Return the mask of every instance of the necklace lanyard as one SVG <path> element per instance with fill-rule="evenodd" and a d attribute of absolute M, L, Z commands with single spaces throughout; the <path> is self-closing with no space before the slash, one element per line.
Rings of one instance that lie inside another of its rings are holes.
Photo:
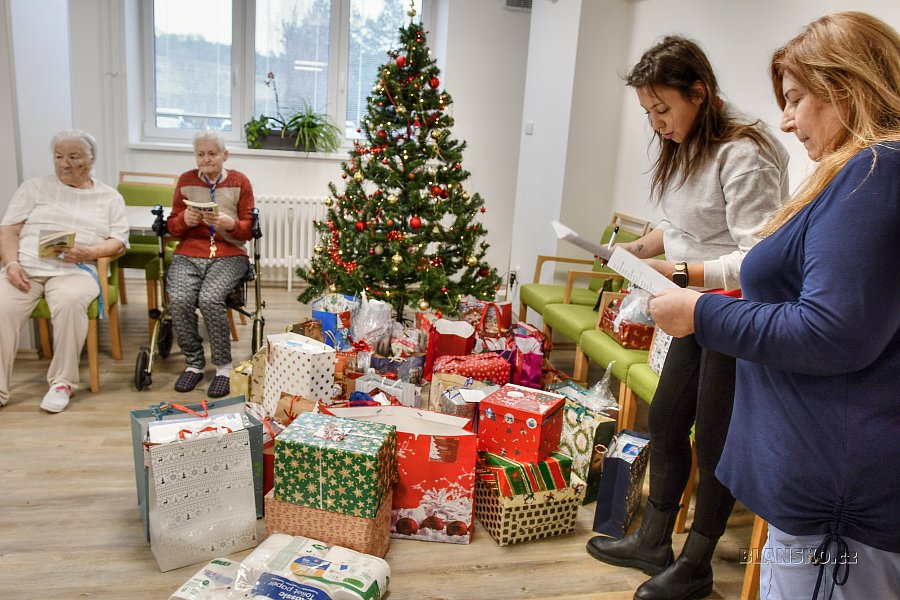
<path fill-rule="evenodd" d="M 221 172 L 215 182 L 211 182 L 205 175 L 202 176 L 207 185 L 210 186 L 210 202 L 215 203 L 215 193 L 218 185 L 224 176 Z M 215 230 L 213 225 L 209 225 L 210 239 L 210 253 L 209 258 L 214 258 L 216 254 L 217 248 L 215 240 Z"/>

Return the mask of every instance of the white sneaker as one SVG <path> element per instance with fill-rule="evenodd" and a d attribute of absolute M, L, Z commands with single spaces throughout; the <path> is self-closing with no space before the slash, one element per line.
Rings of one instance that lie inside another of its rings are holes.
<path fill-rule="evenodd" d="M 70 399 L 73 394 L 70 388 L 64 384 L 58 384 L 51 387 L 44 397 L 39 407 L 48 412 L 55 413 L 61 412 L 68 406 Z"/>

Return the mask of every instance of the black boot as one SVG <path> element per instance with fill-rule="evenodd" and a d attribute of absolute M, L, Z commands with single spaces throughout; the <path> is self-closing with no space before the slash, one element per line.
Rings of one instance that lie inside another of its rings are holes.
<path fill-rule="evenodd" d="M 692 600 L 704 598 L 711 594 L 713 583 L 711 560 L 718 538 L 711 539 L 691 530 L 680 555 L 676 561 L 667 568 L 640 586 L 634 596 L 634 600 Z"/>
<path fill-rule="evenodd" d="M 663 570 L 675 560 L 671 545 L 674 525 L 678 511 L 678 507 L 665 511 L 660 511 L 649 500 L 644 511 L 640 528 L 631 534 L 619 540 L 604 536 L 596 536 L 587 542 L 587 552 L 595 558 L 612 565 L 638 568 L 650 576 Z"/>

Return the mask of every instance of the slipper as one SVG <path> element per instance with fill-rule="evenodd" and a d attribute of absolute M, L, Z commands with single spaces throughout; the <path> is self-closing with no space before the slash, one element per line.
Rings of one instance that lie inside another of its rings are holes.
<path fill-rule="evenodd" d="M 198 373 L 193 371 L 185 370 L 178 378 L 174 386 L 176 391 L 184 393 L 192 391 L 203 378 L 203 373 Z"/>
<path fill-rule="evenodd" d="M 216 375 L 210 384 L 207 391 L 207 395 L 212 398 L 220 398 L 228 395 L 230 391 L 230 381 L 228 376 L 220 375 Z"/>

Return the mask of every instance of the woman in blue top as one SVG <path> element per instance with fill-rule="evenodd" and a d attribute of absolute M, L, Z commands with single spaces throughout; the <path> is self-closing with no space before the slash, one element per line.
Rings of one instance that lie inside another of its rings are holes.
<path fill-rule="evenodd" d="M 894 598 L 900 589 L 900 253 L 900 36 L 889 25 L 863 12 L 830 14 L 815 21 L 773 55 L 771 70 L 776 98 L 783 111 L 782 130 L 794 133 L 818 166 L 794 197 L 761 232 L 766 237 L 746 255 L 741 272 L 743 300 L 684 290 L 670 290 L 651 300 L 650 311 L 659 326 L 676 337 L 694 334 L 700 345 L 738 357 L 735 403 L 726 445 L 716 473 L 739 500 L 770 523 L 769 538 L 762 554 L 761 598 L 816 598 L 821 588 L 828 598 Z"/>

